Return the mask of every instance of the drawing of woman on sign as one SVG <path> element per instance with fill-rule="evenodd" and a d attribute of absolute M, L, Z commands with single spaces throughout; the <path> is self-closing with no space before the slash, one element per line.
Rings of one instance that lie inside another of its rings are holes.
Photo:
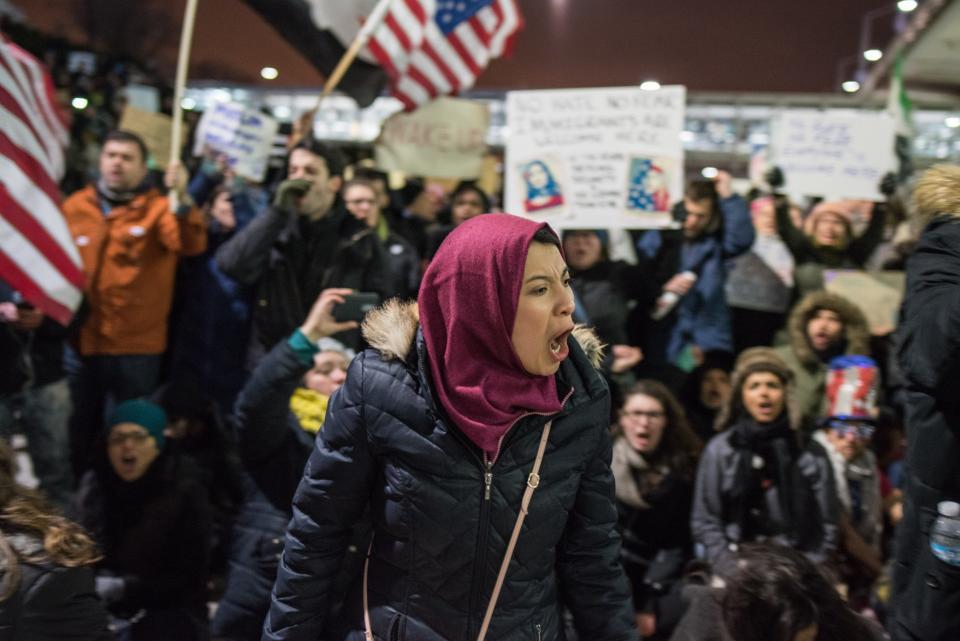
<path fill-rule="evenodd" d="M 555 180 L 552 172 L 547 164 L 540 160 L 533 160 L 525 165 L 523 171 L 523 178 L 525 182 L 527 194 L 523 204 L 527 213 L 560 206 L 565 202 L 559 186 Z"/>
<path fill-rule="evenodd" d="M 668 175 L 661 163 L 655 159 L 643 158 L 633 158 L 631 162 L 627 208 L 632 210 L 651 211 L 669 211 L 671 202 L 668 184 Z"/>

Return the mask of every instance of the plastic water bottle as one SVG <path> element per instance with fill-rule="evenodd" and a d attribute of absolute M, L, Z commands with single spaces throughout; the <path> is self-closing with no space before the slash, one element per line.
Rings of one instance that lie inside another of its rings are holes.
<path fill-rule="evenodd" d="M 665 317 L 672 311 L 682 297 L 678 294 L 671 291 L 665 291 L 659 296 L 650 317 L 654 320 L 659 320 Z M 697 278 L 697 274 L 691 271 L 685 271 L 680 274 L 693 282 L 691 286 L 696 283 Z"/>
<path fill-rule="evenodd" d="M 938 504 L 938 515 L 930 535 L 930 543 L 933 554 L 942 561 L 948 564 L 960 567 L 960 503 L 952 501 L 943 501 Z"/>

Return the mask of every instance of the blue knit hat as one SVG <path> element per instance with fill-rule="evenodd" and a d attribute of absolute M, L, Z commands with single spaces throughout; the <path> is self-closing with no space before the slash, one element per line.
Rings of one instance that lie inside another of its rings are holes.
<path fill-rule="evenodd" d="M 164 431 L 167 425 L 167 417 L 162 407 L 145 399 L 131 399 L 118 404 L 110 416 L 108 423 L 108 431 L 118 424 L 125 423 L 133 423 L 142 427 L 155 439 L 158 450 L 162 451 L 165 441 Z"/>

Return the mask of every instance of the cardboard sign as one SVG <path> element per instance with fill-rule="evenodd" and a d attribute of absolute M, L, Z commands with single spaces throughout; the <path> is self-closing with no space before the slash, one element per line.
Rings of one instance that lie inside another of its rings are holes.
<path fill-rule="evenodd" d="M 168 115 L 144 111 L 132 106 L 127 106 L 124 110 L 119 129 L 138 134 L 144 141 L 150 153 L 150 166 L 159 169 L 165 169 L 169 162 L 170 153 L 172 120 Z"/>
<path fill-rule="evenodd" d="M 785 190 L 790 196 L 798 201 L 807 196 L 822 196 L 829 200 L 844 198 L 883 200 L 878 188 L 882 176 L 896 167 L 894 121 L 888 114 L 880 112 L 789 110 L 772 119 L 771 159 L 773 164 L 781 168 L 786 179 Z"/>
<path fill-rule="evenodd" d="M 421 175 L 442 178 L 473 179 L 481 175 L 486 147 L 485 137 L 489 124 L 489 111 L 485 104 L 454 98 L 439 98 L 410 113 L 398 113 L 391 116 L 384 122 L 375 148 L 377 165 L 384 170 L 402 171 L 410 175 Z"/>
<path fill-rule="evenodd" d="M 854 270 L 825 270 L 824 275 L 825 286 L 827 290 L 843 296 L 856 304 L 866 316 L 872 334 L 880 336 L 888 334 L 896 329 L 905 287 L 905 273 L 896 271 L 870 272 Z"/>
<path fill-rule="evenodd" d="M 238 175 L 258 182 L 264 180 L 270 154 L 279 124 L 276 120 L 269 116 L 236 103 L 219 103 L 207 110 L 202 116 L 197 128 L 193 153 L 196 157 L 202 155 L 208 150 L 225 155 L 229 164 Z"/>
<path fill-rule="evenodd" d="M 506 211 L 565 228 L 652 228 L 670 225 L 670 206 L 682 198 L 683 176 L 683 147 L 680 139 L 685 113 L 685 87 L 675 86 L 647 92 L 635 87 L 509 92 L 507 98 L 507 121 L 509 126 L 505 164 Z"/>

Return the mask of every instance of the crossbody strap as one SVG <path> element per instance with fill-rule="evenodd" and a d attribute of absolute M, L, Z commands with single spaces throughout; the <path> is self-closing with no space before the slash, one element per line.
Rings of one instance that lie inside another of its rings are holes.
<path fill-rule="evenodd" d="M 504 556 L 500 569 L 478 636 L 478 641 L 484 641 L 493 615 L 518 538 L 534 492 L 540 484 L 540 478 L 539 473 L 553 421 L 549 421 L 545 424 L 532 470 L 527 479 L 527 485 L 522 499 L 520 511 Z"/>
<path fill-rule="evenodd" d="M 478 641 L 484 641 L 495 609 L 516 544 L 534 492 L 540 484 L 540 478 L 539 473 L 553 421 L 548 421 L 544 427 L 532 471 L 528 476 L 527 483 L 521 503 L 521 507 L 510 539 L 502 561 L 500 569 L 478 636 Z M 368 592 L 368 571 L 373 542 L 371 541 L 363 571 L 363 600 L 365 635 L 366 641 L 374 641 L 369 613 Z"/>

